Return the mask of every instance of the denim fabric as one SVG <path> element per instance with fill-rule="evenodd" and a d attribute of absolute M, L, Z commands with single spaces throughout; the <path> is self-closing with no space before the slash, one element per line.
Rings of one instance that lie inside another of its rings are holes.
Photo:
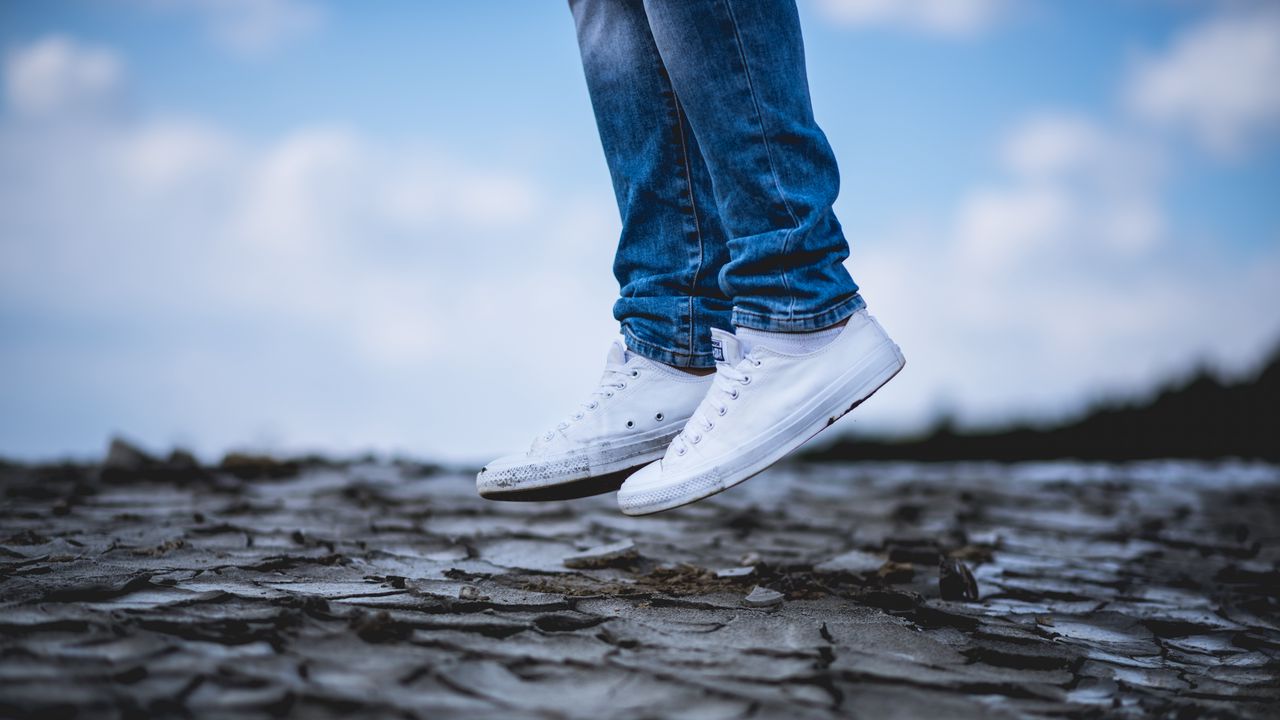
<path fill-rule="evenodd" d="M 569 0 L 576 26 L 586 80 L 623 224 L 613 268 L 622 292 L 613 309 L 631 351 L 671 365 L 712 367 L 709 328 L 745 327 L 769 331 L 809 331 L 835 325 L 865 305 L 844 266 L 849 248 L 831 207 L 840 183 L 834 155 L 811 110 L 799 20 L 793 0 Z"/>

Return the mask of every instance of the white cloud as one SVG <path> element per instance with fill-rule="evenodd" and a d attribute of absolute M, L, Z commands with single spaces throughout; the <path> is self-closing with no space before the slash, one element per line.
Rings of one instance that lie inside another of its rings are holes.
<path fill-rule="evenodd" d="M 1119 134 L 1077 115 L 1043 114 L 1017 127 L 1005 142 L 1002 154 L 1008 177 L 1004 184 L 973 190 L 957 212 L 957 240 L 966 253 L 966 261 L 993 268 L 1008 268 L 1024 261 L 1081 258 L 1104 263 L 1150 251 L 1160 242 L 1166 224 L 1157 194 L 1161 172 L 1158 150 L 1136 136 Z"/>
<path fill-rule="evenodd" d="M 193 121 L 169 121 L 149 125 L 142 131 L 121 137 L 113 162 L 118 164 L 124 180 L 140 189 L 148 189 L 163 193 L 196 179 L 233 171 L 238 151 L 233 139 L 215 129 Z"/>
<path fill-rule="evenodd" d="M 61 114 L 98 110 L 116 98 L 122 80 L 122 64 L 115 54 L 107 50 L 84 46 L 64 36 L 50 36 L 10 54 L 5 65 L 6 94 L 10 106 L 21 115 L 44 118 Z"/>
<path fill-rule="evenodd" d="M 966 191 L 949 218 L 891 232 L 863 253 L 856 242 L 849 269 L 864 288 L 872 308 L 898 338 L 909 358 L 904 380 L 886 389 L 886 398 L 868 405 L 861 420 L 906 423 L 935 411 L 938 401 L 968 422 L 1000 421 L 1012 414 L 1036 417 L 1073 411 L 1104 391 L 1130 396 L 1148 390 L 1151 380 L 1183 373 L 1191 361 L 1202 360 L 1238 373 L 1271 349 L 1280 330 L 1274 311 L 1280 300 L 1280 243 L 1242 259 L 1204 248 L 1229 244 L 1227 238 L 1187 238 L 1172 227 L 1160 198 L 1167 172 L 1160 148 L 1138 132 L 1106 126 L 1081 115 L 1043 112 L 1012 128 L 1002 146 L 1003 178 Z"/>
<path fill-rule="evenodd" d="M 6 79 L 14 114 L 54 112 L 85 123 L 0 121 L 0 304 L 16 322 L 0 362 L 0 403 L 29 410 L 1 427 L 0 451 L 29 454 L 98 447 L 110 430 L 124 430 L 159 447 L 184 436 L 208 454 L 261 438 L 279 448 L 339 451 L 385 447 L 456 459 L 519 446 L 589 388 L 613 325 L 608 308 L 616 288 L 609 272 L 617 221 L 605 175 L 591 195 L 543 185 L 548 179 L 512 167 L 482 166 L 430 141 L 371 136 L 351 128 L 302 126 L 263 142 L 190 118 L 100 118 L 126 83 L 117 60 L 109 82 L 73 80 L 81 71 L 41 71 L 59 91 L 46 101 L 19 89 L 44 41 L 9 56 Z M 908 371 L 848 422 L 914 424 L 927 420 L 942 397 L 971 421 L 1074 407 L 1099 388 L 1133 392 L 1201 357 L 1237 369 L 1270 348 L 1280 294 L 1280 245 L 1239 256 L 1207 249 L 1221 239 L 1180 237 L 1162 205 L 1166 149 L 1143 133 L 1072 113 L 1048 112 L 1016 125 L 995 154 L 1001 176 L 965 191 L 945 213 L 871 239 L 855 238 L 850 266 L 873 308 L 908 352 Z M 110 53 L 63 40 L 59 68 Z"/>
<path fill-rule="evenodd" d="M 854 27 L 879 25 L 900 27 L 939 35 L 958 36 L 970 35 L 987 28 L 1003 17 L 1010 5 L 1004 0 L 820 0 L 818 7 L 827 18 L 837 24 Z"/>
<path fill-rule="evenodd" d="M 1048 113 L 1026 122 L 1018 127 L 1006 140 L 1001 153 L 1006 165 L 1020 176 L 1034 178 L 1050 178 L 1068 174 L 1093 166 L 1105 160 L 1111 149 L 1109 140 L 1101 128 L 1087 118 L 1066 113 Z"/>
<path fill-rule="evenodd" d="M 1256 136 L 1274 132 L 1280 123 L 1280 8 L 1273 4 L 1260 4 L 1214 16 L 1182 33 L 1164 54 L 1141 61 L 1134 70 L 1126 91 L 1126 102 L 1140 117 L 1190 132 L 1210 150 L 1221 155 L 1239 154 Z"/>
<path fill-rule="evenodd" d="M 1198 360 L 1236 374 L 1248 370 L 1273 347 L 1280 328 L 1272 309 L 1280 303 L 1280 252 L 1267 249 L 1243 263 L 1187 249 L 1107 264 L 1026 262 L 984 271 L 953 238 L 954 229 L 943 225 L 888 233 L 857 254 L 849 267 L 862 286 L 872 309 L 903 348 L 909 362 L 901 378 L 855 414 L 854 424 L 914 426 L 941 408 L 955 413 L 963 423 L 979 424 L 1006 421 L 1011 417 L 1054 419 L 1078 411 L 1093 398 L 1107 396 L 1132 397 L 1150 391 L 1152 380 L 1181 376 Z"/>
<path fill-rule="evenodd" d="M 966 251 L 966 266 L 979 265 L 983 267 L 1012 267 L 1023 257 L 1056 244 L 1069 224 L 1073 210 L 1070 196 L 1056 189 L 1032 186 L 997 189 L 980 189 L 972 192 L 958 212 L 958 240 Z"/>
<path fill-rule="evenodd" d="M 117 428 L 160 446 L 177 437 L 195 438 L 207 454 L 263 438 L 289 449 L 393 448 L 433 456 L 473 458 L 496 448 L 520 446 L 593 376 L 611 332 L 609 259 L 617 218 L 594 211 L 611 203 L 607 187 L 591 198 L 559 191 L 551 204 L 534 177 L 512 168 L 479 166 L 430 141 L 373 137 L 345 127 L 299 127 L 269 142 L 253 141 L 199 120 L 118 116 L 103 122 L 83 112 L 78 123 L 0 122 L 0 302 L 8 318 L 25 317 L 21 341 L 9 327 L 0 398 L 33 410 L 18 425 L 4 424 L 0 453 L 38 453 L 98 446 Z M 19 51 L 7 67 L 10 87 L 23 77 L 43 43 Z M 539 352 L 549 323 L 577 329 L 557 352 Z M 64 423 L 83 429 L 73 442 Z M 59 102 L 67 114 L 84 104 Z M 499 406 L 505 422 L 491 422 Z"/>
<path fill-rule="evenodd" d="M 325 16 L 320 6 L 310 0 L 149 0 L 152 4 L 167 9 L 197 12 L 207 24 L 209 34 L 219 45 L 236 54 L 247 57 L 255 57 L 268 54 L 317 30 L 322 26 Z"/>

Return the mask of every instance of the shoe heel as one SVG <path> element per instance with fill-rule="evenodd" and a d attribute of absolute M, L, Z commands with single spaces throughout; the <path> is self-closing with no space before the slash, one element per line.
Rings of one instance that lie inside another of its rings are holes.
<path fill-rule="evenodd" d="M 854 388 L 852 404 L 827 420 L 827 426 L 844 415 L 856 408 L 897 375 L 905 365 L 905 358 L 899 347 L 885 336 L 885 341 L 874 350 L 874 357 L 858 371 L 852 384 Z"/>

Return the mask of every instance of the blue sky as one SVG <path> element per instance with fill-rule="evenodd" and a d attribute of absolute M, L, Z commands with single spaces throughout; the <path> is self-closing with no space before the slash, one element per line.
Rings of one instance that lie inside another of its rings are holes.
<path fill-rule="evenodd" d="M 612 332 L 609 263 L 618 223 L 564 2 L 424 2 L 328 3 L 315 0 L 98 0 L 0 5 L 5 95 L 0 127 L 0 453 L 11 457 L 92 456 L 117 431 L 158 449 L 179 442 L 211 457 L 230 447 L 347 452 L 367 449 L 470 461 L 523 444 L 586 397 Z M 1201 362 L 1245 373 L 1280 339 L 1280 89 L 1280 15 L 1269 2 L 1162 1 L 812 0 L 800 2 L 815 109 L 842 166 L 842 193 L 836 208 L 853 248 L 849 268 L 908 355 L 910 370 L 842 427 L 919 428 L 944 409 L 971 423 L 1068 414 L 1102 393 L 1138 393 Z"/>

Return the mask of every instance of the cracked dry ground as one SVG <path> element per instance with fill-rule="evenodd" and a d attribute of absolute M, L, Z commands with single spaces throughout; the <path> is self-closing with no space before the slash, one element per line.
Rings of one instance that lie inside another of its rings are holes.
<path fill-rule="evenodd" d="M 1280 469 L 1260 465 L 1160 463 L 1131 465 L 795 465 L 778 468 L 707 502 L 652 518 L 623 518 L 609 496 L 558 504 L 491 503 L 474 498 L 471 476 L 402 464 L 305 464 L 255 468 L 120 471 L 101 478 L 93 467 L 0 467 L 0 715 L 110 717 L 135 715 L 548 718 L 1275 716 L 1280 698 Z M 973 570 L 981 597 L 976 601 L 941 599 L 938 557 L 957 558 Z M 743 601 L 758 586 L 783 593 L 780 604 L 754 608 Z M 610 555 L 564 558 L 610 543 L 623 543 Z"/>

